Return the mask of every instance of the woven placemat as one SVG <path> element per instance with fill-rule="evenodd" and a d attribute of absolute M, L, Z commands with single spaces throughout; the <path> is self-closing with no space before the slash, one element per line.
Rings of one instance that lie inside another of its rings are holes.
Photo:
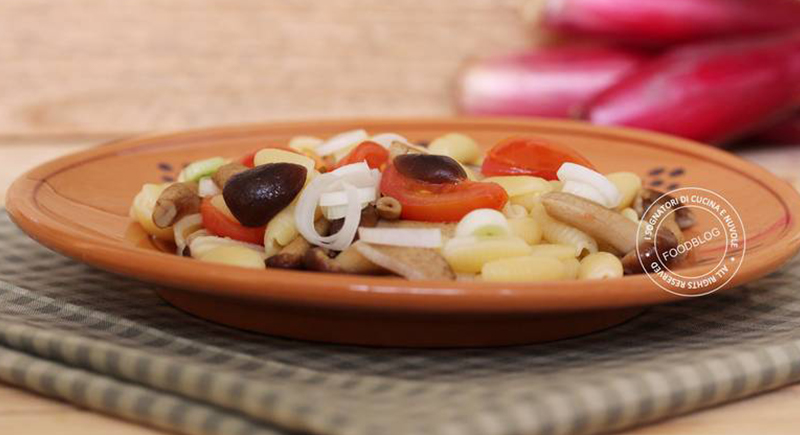
<path fill-rule="evenodd" d="M 248 333 L 205 322 L 170 307 L 154 293 L 152 285 L 105 273 L 47 250 L 24 236 L 0 211 L 0 380 L 103 412 L 187 434 L 266 434 L 308 432 L 323 434 L 591 434 L 625 428 L 728 401 L 800 380 L 800 261 L 796 260 L 771 276 L 731 292 L 653 308 L 632 321 L 602 333 L 547 344 L 491 349 L 428 350 L 364 348 L 299 342 Z"/>

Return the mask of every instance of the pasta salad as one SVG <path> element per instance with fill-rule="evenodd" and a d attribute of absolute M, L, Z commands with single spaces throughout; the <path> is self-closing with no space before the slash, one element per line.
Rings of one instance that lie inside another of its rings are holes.
<path fill-rule="evenodd" d="M 684 242 L 684 230 L 695 223 L 688 208 L 680 208 L 661 224 L 653 242 L 639 242 L 640 220 L 647 219 L 652 204 L 671 198 L 643 186 L 640 178 L 632 172 L 600 173 L 589 160 L 571 148 L 532 136 L 516 136 L 499 141 L 486 154 L 470 136 L 449 132 L 427 144 L 414 143 L 395 133 L 368 134 L 365 130 L 351 130 L 326 139 L 304 136 L 293 137 L 287 144 L 264 148 L 238 159 L 214 157 L 188 164 L 173 183 L 145 184 L 131 205 L 131 217 L 152 237 L 174 243 L 177 254 L 202 261 L 258 269 L 273 268 L 338 273 L 400 276 L 409 279 L 432 280 L 534 281 L 613 278 L 644 272 L 650 259 Z"/>

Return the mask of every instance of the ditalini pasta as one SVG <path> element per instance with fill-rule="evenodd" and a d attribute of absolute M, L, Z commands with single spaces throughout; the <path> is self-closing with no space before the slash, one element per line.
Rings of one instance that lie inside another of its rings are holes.
<path fill-rule="evenodd" d="M 565 271 L 564 278 L 567 279 L 575 279 L 578 277 L 580 266 L 580 261 L 576 258 L 569 258 L 561 260 L 565 267 Z"/>
<path fill-rule="evenodd" d="M 577 257 L 577 250 L 574 245 L 564 244 L 551 244 L 546 243 L 542 244 L 533 245 L 530 254 L 531 256 L 544 257 L 551 257 L 563 260 L 569 259 Z"/>
<path fill-rule="evenodd" d="M 615 186 L 620 193 L 620 199 L 619 203 L 616 207 L 617 210 L 622 210 L 631 206 L 642 187 L 641 178 L 635 174 L 630 172 L 618 172 L 609 174 L 606 176 Z"/>
<path fill-rule="evenodd" d="M 542 257 L 519 257 L 499 259 L 485 264 L 482 268 L 482 279 L 486 281 L 522 281 L 529 282 L 562 280 L 569 277 L 568 267 L 566 263 L 554 258 Z"/>
<path fill-rule="evenodd" d="M 607 252 L 598 252 L 588 255 L 580 260 L 580 264 L 576 274 L 579 279 L 598 279 L 615 278 L 623 276 L 623 267 L 619 258 Z"/>
<path fill-rule="evenodd" d="M 432 154 L 448 156 L 460 163 L 469 165 L 477 163 L 480 158 L 481 154 L 478 144 L 470 137 L 466 135 L 458 133 L 449 133 L 433 140 L 428 147 L 428 151 Z"/>
<path fill-rule="evenodd" d="M 682 231 L 693 222 L 689 209 L 680 210 L 681 219 L 667 221 L 657 235 L 659 245 L 638 245 L 639 224 L 651 203 L 671 198 L 642 187 L 641 178 L 633 172 L 616 172 L 604 175 L 588 159 L 568 147 L 525 135 L 501 140 L 485 153 L 474 139 L 456 131 L 431 140 L 427 147 L 394 132 L 372 133 L 358 129 L 323 138 L 299 135 L 280 145 L 259 149 L 235 159 L 214 155 L 187 165 L 174 183 L 146 184 L 132 200 L 130 215 L 150 236 L 175 243 L 176 254 L 211 263 L 258 269 L 273 268 L 298 269 L 328 273 L 393 274 L 412 279 L 525 282 L 615 278 L 644 271 L 637 253 L 669 249 L 684 239 Z"/>

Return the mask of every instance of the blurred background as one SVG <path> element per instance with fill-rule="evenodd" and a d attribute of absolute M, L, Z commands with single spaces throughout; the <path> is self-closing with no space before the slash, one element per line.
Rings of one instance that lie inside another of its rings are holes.
<path fill-rule="evenodd" d="M 225 124 L 295 119 L 370 116 L 511 115 L 582 118 L 600 124 L 626 125 L 670 133 L 733 149 L 793 181 L 800 158 L 791 144 L 800 144 L 800 118 L 794 114 L 800 100 L 800 0 L 475 0 L 441 1 L 292 0 L 276 2 L 249 0 L 1 0 L 0 13 L 0 193 L 20 172 L 46 159 L 115 138 L 139 133 Z"/>

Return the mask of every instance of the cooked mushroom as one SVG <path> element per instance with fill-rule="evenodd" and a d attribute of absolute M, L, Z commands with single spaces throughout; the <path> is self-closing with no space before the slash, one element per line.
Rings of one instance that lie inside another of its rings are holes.
<path fill-rule="evenodd" d="M 336 273 L 365 274 L 378 274 L 385 273 L 384 269 L 363 257 L 352 245 L 332 259 L 322 248 L 313 248 L 307 251 L 303 259 L 303 263 L 307 269 L 323 272 Z"/>
<path fill-rule="evenodd" d="M 678 236 L 666 221 L 656 235 L 656 243 L 649 241 L 642 241 L 639 247 L 637 256 L 637 243 L 638 225 L 620 214 L 592 202 L 571 194 L 559 192 L 551 192 L 542 196 L 542 202 L 549 215 L 558 220 L 568 224 L 590 235 L 600 243 L 608 245 L 624 256 L 622 261 L 625 273 L 640 273 L 644 270 L 650 270 L 656 255 L 661 255 L 677 246 L 682 236 L 678 228 Z M 662 263 L 668 263 L 676 259 L 662 259 Z M 641 263 L 646 265 L 643 270 Z"/>
<path fill-rule="evenodd" d="M 377 225 L 379 218 L 375 206 L 369 205 L 361 210 L 361 217 L 359 223 L 359 227 L 365 227 L 369 228 L 374 227 Z M 344 224 L 345 218 L 331 220 L 330 234 L 335 234 L 341 229 Z"/>
<path fill-rule="evenodd" d="M 672 196 L 662 193 L 652 189 L 641 189 L 640 193 L 634 201 L 633 207 L 640 219 L 644 219 L 644 213 L 648 210 L 656 210 L 652 205 L 657 201 L 662 204 L 674 199 Z M 696 222 L 693 212 L 687 207 L 676 207 L 674 214 L 675 221 L 680 229 L 685 229 L 693 226 Z"/>
<path fill-rule="evenodd" d="M 376 203 L 376 208 L 378 216 L 383 219 L 390 220 L 395 220 L 399 219 L 402 212 L 402 206 L 398 200 L 392 197 L 384 196 L 379 199 Z"/>
<path fill-rule="evenodd" d="M 437 250 L 424 248 L 414 248 L 374 245 L 357 241 L 334 258 L 329 257 L 321 248 L 313 248 L 309 250 L 304 259 L 305 265 L 308 269 L 327 272 L 344 273 L 375 274 L 389 271 L 410 279 L 453 279 L 455 275 L 445 260 Z M 441 230 L 443 239 L 454 237 L 456 223 L 437 223 L 400 220 L 391 221 L 387 220 L 379 220 L 376 227 L 389 228 L 437 228 Z M 332 224 L 331 232 L 335 230 Z"/>
<path fill-rule="evenodd" d="M 387 272 L 383 268 L 377 265 L 366 258 L 355 248 L 351 245 L 334 258 L 337 264 L 339 264 L 342 269 L 348 273 L 361 274 L 379 274 Z"/>
<path fill-rule="evenodd" d="M 351 246 L 371 262 L 407 279 L 416 280 L 455 280 L 455 274 L 443 256 L 436 249 L 376 245 L 358 241 Z"/>
<path fill-rule="evenodd" d="M 673 213 L 669 213 L 665 214 L 660 217 L 660 223 L 661 227 L 672 232 L 676 239 L 678 244 L 682 243 L 684 239 L 682 231 L 683 228 L 678 222 L 679 213 L 684 224 L 690 224 L 686 228 L 694 224 L 694 216 L 690 209 L 678 206 Z M 648 221 L 652 215 L 658 211 L 659 207 L 671 201 L 675 201 L 672 196 L 663 194 L 651 189 L 646 189 L 640 194 L 642 212 L 640 215 L 642 221 Z"/>
<path fill-rule="evenodd" d="M 683 230 L 691 227 L 695 225 L 696 221 L 694 214 L 688 207 L 680 207 L 675 210 L 675 220 L 679 228 Z"/>
<path fill-rule="evenodd" d="M 301 236 L 297 236 L 294 240 L 284 247 L 276 254 L 270 257 L 266 261 L 266 266 L 271 268 L 298 269 L 303 265 L 303 260 L 306 253 L 310 248 L 310 244 Z"/>
<path fill-rule="evenodd" d="M 238 162 L 231 162 L 219 168 L 214 174 L 212 178 L 216 185 L 221 189 L 225 186 L 231 177 L 238 174 L 246 171 L 250 168 Z"/>
<path fill-rule="evenodd" d="M 266 261 L 267 267 L 289 269 L 300 269 L 303 265 L 306 254 L 311 248 L 310 244 L 303 236 L 298 235 L 290 243 L 285 246 L 276 254 L 270 257 Z M 318 233 L 322 234 L 326 234 L 331 224 L 325 219 L 320 219 L 315 222 L 315 227 Z"/>
<path fill-rule="evenodd" d="M 306 269 L 315 271 L 333 273 L 345 273 L 342 267 L 321 248 L 317 247 L 308 250 L 305 254 L 303 259 L 303 263 Z"/>
<path fill-rule="evenodd" d="M 599 242 L 609 245 L 622 254 L 628 253 L 636 248 L 638 225 L 622 215 L 593 202 L 569 193 L 557 192 L 550 192 L 542 196 L 542 202 L 549 216 L 555 219 L 568 224 L 586 233 Z"/>
<path fill-rule="evenodd" d="M 160 228 L 166 228 L 172 225 L 184 216 L 199 212 L 200 208 L 201 199 L 198 195 L 198 187 L 196 183 L 190 182 L 179 182 L 171 185 L 164 190 L 159 197 L 154 207 L 152 219 L 156 226 Z"/>
<path fill-rule="evenodd" d="M 623 267 L 624 274 L 636 274 L 645 272 L 653 272 L 655 269 L 654 265 L 658 264 L 657 256 L 662 255 L 661 264 L 668 264 L 674 261 L 676 258 L 664 259 L 663 254 L 676 247 L 678 243 L 671 231 L 659 231 L 657 238 L 657 244 L 647 241 L 640 243 L 638 250 L 629 251 L 621 260 Z"/>

